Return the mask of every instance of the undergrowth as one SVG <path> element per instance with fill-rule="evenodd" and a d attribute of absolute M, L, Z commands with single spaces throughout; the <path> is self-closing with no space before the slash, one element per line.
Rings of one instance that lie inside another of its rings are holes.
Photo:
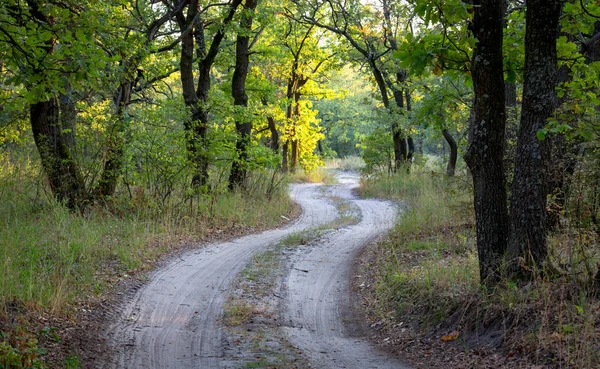
<path fill-rule="evenodd" d="M 423 172 L 414 170 L 409 174 L 381 175 L 362 178 L 361 192 L 366 196 L 394 199 L 404 203 L 404 211 L 397 224 L 387 237 L 376 246 L 377 260 L 369 270 L 374 279 L 374 297 L 369 308 L 376 318 L 385 323 L 391 335 L 399 324 L 412 327 L 416 335 L 458 342 L 471 347 L 487 347 L 499 351 L 505 358 L 522 357 L 532 363 L 561 367 L 587 368 L 600 367 L 600 305 L 593 281 L 597 266 L 597 234 L 581 229 L 563 229 L 550 237 L 552 268 L 524 286 L 508 281 L 501 282 L 493 291 L 480 288 L 472 206 L 472 194 L 466 178 L 446 178 L 431 171 Z"/>
<path fill-rule="evenodd" d="M 0 236 L 0 333 L 0 361 L 29 360 L 32 356 L 26 345 L 14 346 L 14 329 L 21 329 L 14 325 L 14 310 L 9 306 L 22 306 L 25 312 L 39 311 L 56 316 L 68 316 L 75 311 L 78 305 L 89 302 L 109 290 L 116 282 L 146 270 L 163 255 L 192 242 L 200 241 L 208 237 L 224 237 L 246 230 L 258 230 L 275 226 L 281 222 L 282 216 L 288 216 L 296 210 L 287 193 L 286 180 L 273 181 L 273 172 L 253 173 L 249 179 L 247 191 L 230 193 L 215 186 L 213 191 L 205 195 L 172 192 L 169 198 L 154 197 L 151 190 L 140 186 L 122 186 L 109 203 L 91 206 L 82 213 L 74 213 L 55 201 L 47 190 L 39 168 L 23 162 L 16 164 L 0 157 Z"/>

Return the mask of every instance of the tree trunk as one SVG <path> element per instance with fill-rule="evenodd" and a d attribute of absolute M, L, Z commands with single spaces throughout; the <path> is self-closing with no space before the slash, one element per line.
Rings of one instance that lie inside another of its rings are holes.
<path fill-rule="evenodd" d="M 525 68 L 522 112 L 515 161 L 515 172 L 512 186 L 511 203 L 511 235 L 508 245 L 507 258 L 509 262 L 509 272 L 514 277 L 525 279 L 530 276 L 532 271 L 543 266 L 547 255 L 546 229 L 547 179 L 549 152 L 549 141 L 537 139 L 537 131 L 544 127 L 554 108 L 557 71 L 557 60 L 556 41 L 559 30 L 559 21 L 563 0 L 528 0 L 526 14 L 525 57 Z"/>
<path fill-rule="evenodd" d="M 274 118 L 271 116 L 267 116 L 268 129 L 269 129 L 271 135 L 270 146 L 271 150 L 276 154 L 279 154 L 279 132 L 278 132 Z M 264 106 L 268 106 L 268 101 L 264 98 L 262 98 L 261 101 Z"/>
<path fill-rule="evenodd" d="M 505 252 L 509 229 L 509 224 L 503 162 L 505 118 L 505 101 L 502 46 L 502 0 L 474 0 L 473 5 L 474 18 L 471 29 L 478 42 L 473 53 L 471 70 L 474 88 L 474 98 L 471 142 L 464 158 L 469 167 L 473 176 L 477 243 L 481 283 L 490 287 L 498 281 L 498 270 Z"/>
<path fill-rule="evenodd" d="M 190 111 L 190 118 L 184 122 L 184 128 L 186 132 L 187 142 L 186 146 L 193 166 L 193 172 L 191 184 L 193 188 L 198 189 L 206 186 L 208 182 L 209 150 L 207 137 L 209 118 L 207 106 L 211 85 L 210 76 L 210 71 L 220 49 L 220 45 L 225 35 L 226 29 L 225 25 L 229 24 L 242 0 L 233 0 L 229 6 L 229 10 L 213 38 L 208 51 L 205 43 L 204 24 L 198 14 L 199 5 L 197 0 L 191 0 L 188 6 L 188 11 L 185 17 L 182 12 L 177 12 L 176 17 L 182 36 L 181 40 L 180 73 L 184 100 Z M 194 70 L 193 66 L 194 60 L 197 60 L 198 76 L 197 88 L 194 85 Z M 188 32 L 189 27 L 193 27 L 193 32 Z M 196 48 L 196 57 L 194 57 L 194 44 Z"/>
<path fill-rule="evenodd" d="M 294 138 L 291 142 L 291 155 L 290 172 L 295 173 L 297 169 L 298 164 L 299 152 L 298 141 Z"/>
<path fill-rule="evenodd" d="M 289 145 L 290 143 L 288 139 L 287 141 L 285 141 L 282 147 L 282 154 L 281 171 L 286 174 L 289 170 Z"/>
<path fill-rule="evenodd" d="M 58 99 L 53 99 L 31 104 L 30 109 L 30 122 L 35 143 L 39 153 L 44 170 L 46 174 L 52 191 L 57 200 L 64 203 L 70 209 L 83 209 L 89 200 L 80 168 L 72 156 L 62 130 L 59 119 L 59 106 Z"/>
<path fill-rule="evenodd" d="M 401 131 L 401 129 L 395 119 L 392 125 L 393 134 L 394 152 L 394 171 L 398 171 L 402 165 L 406 163 L 407 159 L 408 153 L 405 137 Z M 392 86 L 391 88 L 393 93 L 395 103 L 399 111 L 403 111 L 404 107 L 403 93 L 401 89 L 397 89 Z"/>
<path fill-rule="evenodd" d="M 124 136 L 123 138 L 127 123 L 126 111 L 131 101 L 131 96 L 133 88 L 132 80 L 121 83 L 114 97 L 114 103 L 116 107 L 115 121 L 108 134 L 108 139 L 106 145 L 106 155 L 102 174 L 97 186 L 97 191 L 96 195 L 99 199 L 104 200 L 113 195 L 116 189 L 117 183 L 123 167 L 123 158 L 125 145 Z"/>
<path fill-rule="evenodd" d="M 454 177 L 455 173 L 456 166 L 458 154 L 458 149 L 456 141 L 448 131 L 448 130 L 443 128 L 442 133 L 448 144 L 450 148 L 450 154 L 447 166 L 446 172 L 449 177 Z"/>
<path fill-rule="evenodd" d="M 257 6 L 258 0 L 246 0 L 240 24 L 240 33 L 237 38 L 236 45 L 236 57 L 235 68 L 232 79 L 232 96 L 234 100 L 234 106 L 240 107 L 246 111 L 248 103 L 248 97 L 246 93 L 246 80 L 249 67 L 249 35 L 251 31 L 253 16 L 252 16 Z M 246 115 L 241 120 L 238 118 L 235 123 L 238 136 L 236 144 L 236 151 L 232 165 L 229 180 L 229 189 L 232 190 L 237 187 L 244 188 L 247 174 L 248 156 L 248 149 L 251 137 L 252 123 Z"/>

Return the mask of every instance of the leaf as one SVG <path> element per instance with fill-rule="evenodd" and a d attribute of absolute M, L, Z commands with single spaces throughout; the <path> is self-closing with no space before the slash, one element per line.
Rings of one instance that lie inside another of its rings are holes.
<path fill-rule="evenodd" d="M 451 341 L 453 341 L 459 338 L 460 334 L 460 332 L 458 331 L 453 331 L 448 334 L 441 337 L 441 340 L 446 342 Z"/>
<path fill-rule="evenodd" d="M 537 136 L 538 140 L 543 141 L 545 139 L 546 135 L 549 132 L 545 129 L 541 129 L 536 132 L 536 138 Z"/>
<path fill-rule="evenodd" d="M 443 69 L 442 65 L 438 62 L 436 62 L 433 69 L 433 73 L 437 76 L 441 76 L 443 73 Z"/>

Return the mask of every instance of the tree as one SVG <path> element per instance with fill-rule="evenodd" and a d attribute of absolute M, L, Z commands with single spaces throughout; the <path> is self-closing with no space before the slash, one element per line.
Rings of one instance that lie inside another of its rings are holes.
<path fill-rule="evenodd" d="M 477 245 L 481 282 L 491 287 L 498 279 L 498 272 L 505 252 L 509 231 L 509 222 L 503 163 L 505 122 L 505 91 L 502 58 L 502 36 L 503 32 L 502 15 L 502 0 L 481 0 L 473 2 L 473 18 L 471 29 L 477 41 L 472 58 L 471 70 L 474 93 L 472 129 L 472 140 L 464 158 L 472 173 L 474 189 L 474 203 L 476 222 Z"/>
<path fill-rule="evenodd" d="M 523 277 L 529 275 L 533 268 L 543 267 L 547 254 L 547 243 L 546 210 L 548 189 L 547 184 L 548 160 L 550 156 L 548 141 L 538 139 L 538 132 L 543 128 L 554 109 L 556 80 L 558 71 L 556 42 L 559 31 L 559 19 L 563 4 L 563 0 L 531 0 L 527 2 L 525 48 L 525 74 L 523 92 L 523 102 L 515 162 L 515 174 L 513 179 L 510 211 L 511 221 L 511 234 L 507 252 L 507 258 L 511 265 L 511 275 Z"/>
<path fill-rule="evenodd" d="M 180 30 L 181 47 L 180 66 L 182 92 L 186 105 L 190 110 L 190 118 L 183 123 L 187 134 L 187 146 L 194 169 L 191 187 L 200 188 L 207 185 L 209 160 L 207 135 L 209 126 L 209 94 L 211 86 L 211 69 L 220 50 L 221 43 L 225 36 L 227 26 L 231 23 L 236 11 L 242 0 L 233 0 L 227 3 L 227 12 L 223 18 L 212 20 L 219 25 L 213 35 L 211 43 L 207 47 L 206 36 L 207 22 L 204 18 L 206 11 L 214 6 L 210 4 L 204 7 L 196 0 L 190 0 L 186 15 L 182 10 L 177 13 L 176 17 Z M 197 84 L 194 80 L 194 62 L 197 62 Z"/>
<path fill-rule="evenodd" d="M 248 103 L 248 97 L 246 93 L 246 79 L 249 67 L 250 41 L 250 35 L 252 27 L 253 14 L 258 4 L 258 0 L 246 0 L 240 24 L 240 29 L 236 43 L 236 52 L 235 69 L 232 79 L 232 94 L 234 101 L 234 106 L 246 110 Z M 233 161 L 229 181 L 229 188 L 243 187 L 247 173 L 248 149 L 250 143 L 252 127 L 252 119 L 242 112 L 241 119 L 237 118 L 235 122 L 237 134 L 236 150 L 235 157 Z"/>

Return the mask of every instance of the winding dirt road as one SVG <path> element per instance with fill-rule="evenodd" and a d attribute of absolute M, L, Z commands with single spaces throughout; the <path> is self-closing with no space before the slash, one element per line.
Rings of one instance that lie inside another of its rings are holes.
<path fill-rule="evenodd" d="M 291 196 L 303 207 L 303 215 L 294 223 L 286 227 L 240 238 L 230 242 L 215 244 L 182 255 L 151 275 L 150 282 L 137 291 L 108 330 L 108 342 L 117 354 L 108 366 L 114 368 L 200 368 L 205 369 L 222 368 L 225 361 L 224 342 L 220 320 L 231 283 L 253 256 L 291 233 L 333 221 L 338 215 L 332 203 L 326 200 L 320 185 L 305 184 L 292 186 Z M 358 224 L 332 232 L 321 242 L 310 248 L 300 248 L 292 258 L 290 272 L 286 281 L 287 295 L 284 301 L 285 332 L 293 343 L 305 351 L 315 368 L 406 368 L 395 360 L 375 351 L 371 346 L 356 337 L 352 338 L 344 328 L 342 320 L 349 305 L 349 278 L 352 259 L 361 247 L 392 226 L 396 210 L 388 203 L 374 200 L 360 200 L 353 197 L 350 188 L 356 184 L 356 177 L 342 177 L 342 185 L 333 186 L 333 195 L 351 200 L 361 209 L 361 220 Z M 297 269 L 309 271 L 299 273 Z"/>
<path fill-rule="evenodd" d="M 351 176 L 339 176 L 340 185 L 333 187 L 333 195 L 352 202 L 360 208 L 361 220 L 356 224 L 333 232 L 320 241 L 317 247 L 306 247 L 298 250 L 292 259 L 286 284 L 285 314 L 286 324 L 284 331 L 291 342 L 304 350 L 315 368 L 407 368 L 396 359 L 376 350 L 360 337 L 355 337 L 344 322 L 352 320 L 350 281 L 353 260 L 362 247 L 392 227 L 397 210 L 389 202 L 357 199 L 351 191 L 356 185 L 356 179 Z"/>

